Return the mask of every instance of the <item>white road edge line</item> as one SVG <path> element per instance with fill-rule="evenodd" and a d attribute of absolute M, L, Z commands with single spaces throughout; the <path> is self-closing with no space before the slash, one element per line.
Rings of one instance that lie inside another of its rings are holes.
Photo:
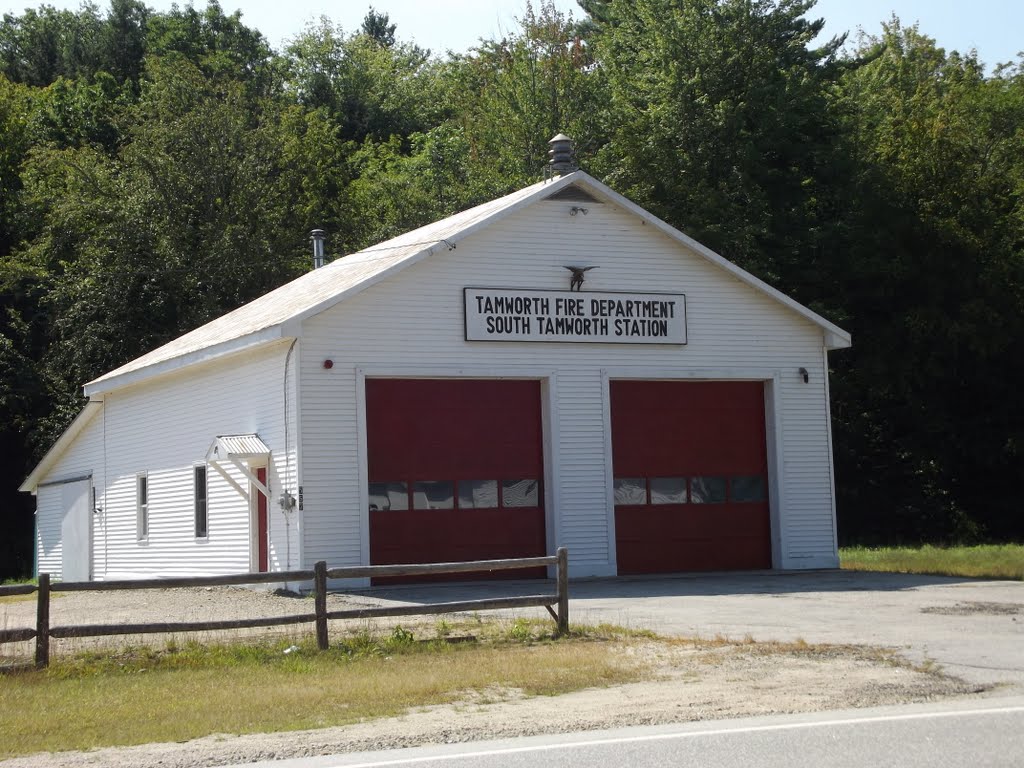
<path fill-rule="evenodd" d="M 893 721 L 924 719 L 936 719 L 963 716 L 1024 712 L 1024 705 L 1010 707 L 889 715 L 806 722 L 732 728 L 721 728 L 698 731 L 603 739 L 583 740 L 554 744 L 488 750 L 353 764 L 338 764 L 331 768 L 381 768 L 386 766 L 405 765 L 510 754 L 548 751 L 590 746 L 647 742 L 661 740 L 679 739 L 740 733 L 751 733 Z"/>

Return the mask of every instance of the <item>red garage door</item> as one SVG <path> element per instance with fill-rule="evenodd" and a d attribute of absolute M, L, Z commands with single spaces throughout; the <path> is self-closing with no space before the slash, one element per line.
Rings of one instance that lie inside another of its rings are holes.
<path fill-rule="evenodd" d="M 369 488 L 370 552 L 372 564 L 421 563 L 538 556 L 545 555 L 545 525 L 541 479 L 543 474 L 540 382 L 511 380 L 437 380 L 369 379 L 366 383 Z M 501 571 L 494 574 L 509 577 L 544 576 L 544 568 L 527 571 Z"/>
<path fill-rule="evenodd" d="M 612 381 L 611 386 L 616 533 L 618 568 L 620 574 L 771 568 L 765 421 L 763 383 L 755 382 Z"/>

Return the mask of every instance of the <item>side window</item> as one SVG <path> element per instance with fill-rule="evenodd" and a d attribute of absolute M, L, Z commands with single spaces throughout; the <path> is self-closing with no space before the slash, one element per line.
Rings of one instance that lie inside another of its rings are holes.
<path fill-rule="evenodd" d="M 137 522 L 137 540 L 143 541 L 148 539 L 149 527 L 149 506 L 148 475 L 143 473 L 136 476 L 136 486 Z"/>
<path fill-rule="evenodd" d="M 207 470 L 205 465 L 195 465 L 194 470 L 194 499 L 195 533 L 196 538 L 204 538 L 208 536 L 208 506 L 207 483 Z"/>

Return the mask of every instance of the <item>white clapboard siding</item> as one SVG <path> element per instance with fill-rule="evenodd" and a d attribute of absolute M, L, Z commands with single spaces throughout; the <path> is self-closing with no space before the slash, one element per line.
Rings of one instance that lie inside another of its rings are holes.
<path fill-rule="evenodd" d="M 285 488 L 294 494 L 297 489 L 295 356 L 289 372 L 289 445 L 285 446 L 285 359 L 290 341 L 285 341 L 107 394 L 102 411 L 48 473 L 47 479 L 91 472 L 97 490 L 99 511 L 94 517 L 93 575 L 98 579 L 231 573 L 251 570 L 250 505 L 212 467 L 208 467 L 208 537 L 197 540 L 194 527 L 193 466 L 204 463 L 207 451 L 217 435 L 257 433 L 270 448 L 268 517 L 271 531 L 270 563 L 272 571 L 296 567 L 301 557 L 298 509 L 285 515 L 277 501 Z M 59 504 L 45 486 L 38 489 L 39 569 L 56 574 L 60 563 L 59 544 L 50 546 L 54 530 L 59 533 Z M 144 471 L 149 479 L 149 536 L 144 542 L 137 535 L 136 476 Z M 224 466 L 244 489 L 249 484 L 235 467 Z"/>
<path fill-rule="evenodd" d="M 64 543 L 61 539 L 64 513 L 63 500 L 64 487 L 62 481 L 78 477 L 93 475 L 93 486 L 96 482 L 95 472 L 100 460 L 102 428 L 102 413 L 98 413 L 81 432 L 75 445 L 74 455 L 69 451 L 47 476 L 46 483 L 38 488 L 36 503 L 36 555 L 37 573 L 50 573 L 53 578 L 62 578 L 62 560 Z M 93 548 L 99 534 L 95 515 L 93 515 Z M 68 546 L 88 546 L 80 542 L 72 542 Z"/>
<path fill-rule="evenodd" d="M 304 322 L 301 358 L 302 461 L 305 502 L 303 545 L 305 565 L 321 558 L 340 565 L 364 562 L 367 554 L 365 513 L 361 506 L 360 376 L 506 376 L 550 379 L 555 400 L 554 445 L 544 447 L 556 467 L 551 494 L 557 501 L 551 514 L 556 545 L 569 546 L 575 576 L 614 574 L 606 405 L 608 378 L 756 378 L 776 381 L 775 421 L 780 446 L 776 539 L 782 538 L 776 568 L 836 567 L 822 329 L 689 251 L 637 217 L 610 204 L 589 204 L 587 215 L 569 216 L 570 202 L 541 202 L 515 213 L 460 242 L 455 250 L 439 252 Z M 585 290 L 686 293 L 689 344 L 685 346 L 465 342 L 461 291 L 466 286 L 565 290 L 569 275 L 563 265 L 599 265 L 587 274 Z M 797 372 L 803 366 L 811 379 L 805 384 Z"/>
<path fill-rule="evenodd" d="M 49 485 L 38 488 L 36 503 L 36 560 L 38 572 L 48 573 L 57 578 L 62 575 L 62 563 L 63 543 L 61 538 L 63 513 L 62 498 L 62 487 L 58 485 Z"/>

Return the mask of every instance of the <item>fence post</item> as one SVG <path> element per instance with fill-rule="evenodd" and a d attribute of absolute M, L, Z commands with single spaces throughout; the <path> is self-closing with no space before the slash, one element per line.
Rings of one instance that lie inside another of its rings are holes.
<path fill-rule="evenodd" d="M 316 621 L 316 633 L 319 650 L 327 650 L 329 646 L 326 600 L 327 594 L 327 566 L 325 561 L 317 561 L 314 567 L 314 594 Z"/>
<path fill-rule="evenodd" d="M 50 574 L 41 572 L 38 576 L 36 642 L 35 663 L 37 668 L 42 669 L 48 667 L 49 657 L 50 623 L 49 611 L 50 593 Z"/>
<path fill-rule="evenodd" d="M 569 630 L 569 599 L 568 576 L 568 552 L 566 547 L 559 547 L 556 552 L 557 558 L 557 579 L 558 613 L 557 630 L 559 635 L 566 635 Z"/>

